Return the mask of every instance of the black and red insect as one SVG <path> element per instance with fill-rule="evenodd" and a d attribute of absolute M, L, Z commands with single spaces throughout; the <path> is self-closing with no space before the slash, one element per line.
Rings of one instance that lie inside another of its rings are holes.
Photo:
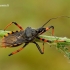
<path fill-rule="evenodd" d="M 12 31 L 10 33 L 8 33 L 3 37 L 3 39 L 2 39 L 2 47 L 16 47 L 22 44 L 25 44 L 23 45 L 24 46 L 17 50 L 9 54 L 10 57 L 12 55 L 18 52 L 20 52 L 23 48 L 26 47 L 29 43 L 34 43 L 36 46 L 38 48 L 39 52 L 42 54 L 44 53 L 44 44 L 43 44 L 43 48 L 41 49 L 37 42 L 35 41 L 35 39 L 38 39 L 44 42 L 48 42 L 51 43 L 51 41 L 50 40 L 46 40 L 39 37 L 39 35 L 43 34 L 45 32 L 52 28 L 52 35 L 54 34 L 54 26 L 49 26 L 49 27 L 44 28 L 45 25 L 47 24 L 48 22 L 51 21 L 52 19 L 56 19 L 56 18 L 49 19 L 43 26 L 37 29 L 34 29 L 30 27 L 27 27 L 25 30 L 19 25 L 16 22 L 13 22 L 7 25 L 4 30 L 6 30 L 8 26 L 10 26 L 11 24 L 14 24 L 19 27 L 20 31 L 15 31 L 15 32 Z M 57 17 L 58 18 L 58 17 Z"/>

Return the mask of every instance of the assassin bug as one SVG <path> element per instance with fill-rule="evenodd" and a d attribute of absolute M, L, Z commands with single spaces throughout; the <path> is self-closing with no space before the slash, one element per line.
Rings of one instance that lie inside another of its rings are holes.
<path fill-rule="evenodd" d="M 41 49 L 39 45 L 37 45 L 39 44 L 35 42 L 35 40 L 36 38 L 44 42 L 52 43 L 51 42 L 53 41 L 43 39 L 38 36 L 49 30 L 50 29 L 52 29 L 52 35 L 54 35 L 54 26 L 50 26 L 45 28 L 44 27 L 47 23 L 53 19 L 56 19 L 60 17 L 56 17 L 57 18 L 52 18 L 47 21 L 43 26 L 37 29 L 34 29 L 30 27 L 28 27 L 24 30 L 20 25 L 15 22 L 13 22 L 7 25 L 4 30 L 6 30 L 8 26 L 11 26 L 9 25 L 14 24 L 19 27 L 20 31 L 13 32 L 13 31 L 9 33 L 8 33 L 3 37 L 2 42 L 2 47 L 16 47 L 24 43 L 25 43 L 24 46 L 17 50 L 9 54 L 9 56 L 10 56 L 17 53 L 18 52 L 19 52 L 30 43 L 30 42 L 35 44 L 41 54 L 44 54 L 44 45 L 43 43 L 43 48 Z M 70 17 L 66 16 L 61 16 L 61 17 L 65 17 L 70 18 Z M 60 42 L 66 42 L 64 41 L 57 41 Z"/>

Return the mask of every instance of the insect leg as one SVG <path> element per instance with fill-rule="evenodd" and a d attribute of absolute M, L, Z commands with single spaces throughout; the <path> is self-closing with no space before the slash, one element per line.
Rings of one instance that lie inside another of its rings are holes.
<path fill-rule="evenodd" d="M 53 42 L 57 43 L 58 42 L 65 42 L 67 41 L 61 40 L 57 40 L 53 41 L 47 40 L 39 37 L 35 37 L 38 39 L 44 42 L 52 43 Z"/>
<path fill-rule="evenodd" d="M 27 45 L 29 44 L 27 43 L 25 43 L 25 45 L 19 49 L 9 54 L 9 56 L 10 56 L 19 52 Z"/>
<path fill-rule="evenodd" d="M 20 30 L 24 30 L 23 29 L 20 25 L 15 22 L 11 22 L 11 23 L 7 25 L 4 29 L 5 30 L 12 24 L 14 24 L 19 27 Z"/>
<path fill-rule="evenodd" d="M 40 35 L 52 28 L 52 37 L 54 34 L 54 26 L 50 26 L 45 28 L 40 28 L 39 31 L 39 35 Z"/>
<path fill-rule="evenodd" d="M 35 37 L 38 39 L 44 42 L 48 42 L 51 43 L 53 41 L 47 40 L 39 37 Z"/>
<path fill-rule="evenodd" d="M 46 32 L 47 31 L 52 28 L 52 37 L 54 34 L 54 26 L 50 26 L 46 28 Z"/>
<path fill-rule="evenodd" d="M 36 42 L 32 42 L 35 44 L 36 44 L 36 46 L 41 54 L 44 54 L 44 45 L 42 51 L 40 47 Z"/>

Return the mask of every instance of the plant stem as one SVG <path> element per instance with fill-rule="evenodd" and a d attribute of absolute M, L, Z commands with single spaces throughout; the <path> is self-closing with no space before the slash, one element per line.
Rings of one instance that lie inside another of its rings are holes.
<path fill-rule="evenodd" d="M 47 43 L 51 46 L 54 46 L 52 45 L 56 46 L 57 49 L 61 51 L 70 59 L 70 52 L 68 50 L 67 46 L 70 46 L 70 39 L 66 37 L 62 37 L 50 36 L 44 35 L 40 35 L 39 37 L 44 39 L 52 41 L 52 43 Z M 0 30 L 0 37 L 2 37 L 6 34 L 10 32 L 11 31 L 8 31 Z M 36 38 L 36 42 L 43 42 L 41 41 L 37 39 Z M 60 41 L 61 41 L 64 40 L 66 42 L 59 42 Z M 55 41 L 59 41 L 57 42 Z"/>

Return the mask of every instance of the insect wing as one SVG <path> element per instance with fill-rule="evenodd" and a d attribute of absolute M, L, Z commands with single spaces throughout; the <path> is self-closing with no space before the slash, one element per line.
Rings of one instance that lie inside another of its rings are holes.
<path fill-rule="evenodd" d="M 15 31 L 17 32 L 12 32 L 5 35 L 0 41 L 0 45 L 3 47 L 16 47 L 22 44 L 23 42 L 24 44 L 25 39 L 23 38 L 24 32 L 25 31 L 19 31 L 21 32 Z"/>

